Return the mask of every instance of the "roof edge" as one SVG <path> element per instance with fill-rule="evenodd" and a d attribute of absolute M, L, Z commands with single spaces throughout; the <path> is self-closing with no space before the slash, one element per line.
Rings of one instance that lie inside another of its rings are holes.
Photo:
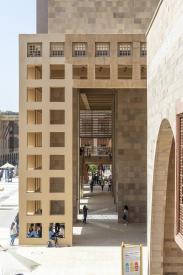
<path fill-rule="evenodd" d="M 155 21 L 155 19 L 161 6 L 164 1 L 165 0 L 160 0 L 157 7 L 151 20 L 147 30 L 145 34 L 146 38 L 147 37 L 150 31 L 154 21 Z"/>

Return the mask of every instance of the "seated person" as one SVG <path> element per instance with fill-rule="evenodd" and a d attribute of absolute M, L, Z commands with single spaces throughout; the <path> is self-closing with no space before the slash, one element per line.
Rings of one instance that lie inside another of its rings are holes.
<path fill-rule="evenodd" d="M 35 226 L 34 224 L 31 224 L 28 231 L 27 236 L 29 238 L 40 238 L 42 235 L 42 230 L 39 224 Z"/>
<path fill-rule="evenodd" d="M 60 238 L 64 238 L 65 233 L 65 229 L 63 225 L 62 226 L 61 224 L 60 229 L 58 233 L 58 237 Z"/>
<path fill-rule="evenodd" d="M 52 241 L 53 239 L 55 247 L 57 244 L 57 233 L 53 230 L 53 226 L 50 226 L 49 231 L 49 239 L 48 246 L 51 247 L 52 245 L 50 241 L 51 240 Z"/>
<path fill-rule="evenodd" d="M 40 238 L 42 237 L 42 228 L 39 223 L 38 225 L 37 223 L 36 228 L 37 237 Z"/>

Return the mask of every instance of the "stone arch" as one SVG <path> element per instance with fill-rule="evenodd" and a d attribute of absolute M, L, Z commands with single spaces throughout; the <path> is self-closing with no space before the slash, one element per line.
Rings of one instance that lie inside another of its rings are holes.
<path fill-rule="evenodd" d="M 161 124 L 159 132 L 157 141 L 154 168 L 153 188 L 152 201 L 151 233 L 150 246 L 150 275 L 174 274 L 178 275 L 180 270 L 182 272 L 183 265 L 182 260 L 183 254 L 182 252 L 175 242 L 174 237 L 175 213 L 175 142 L 173 132 L 170 125 L 169 121 L 164 119 Z"/>
<path fill-rule="evenodd" d="M 154 169 L 152 198 L 151 225 L 150 248 L 150 275 L 157 274 L 163 274 L 163 263 L 164 229 L 165 214 L 166 200 L 167 182 L 168 176 L 168 170 L 170 154 L 173 140 L 174 140 L 173 133 L 170 124 L 167 120 L 163 120 L 161 124 L 158 136 L 156 147 L 156 152 L 155 156 Z"/>

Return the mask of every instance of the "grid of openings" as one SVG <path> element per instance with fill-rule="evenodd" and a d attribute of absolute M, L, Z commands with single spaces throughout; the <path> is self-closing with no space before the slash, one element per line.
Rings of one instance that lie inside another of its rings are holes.
<path fill-rule="evenodd" d="M 179 214 L 180 212 L 179 221 L 179 230 L 182 236 L 183 234 L 183 115 L 181 115 L 180 118 L 179 124 L 180 126 L 179 131 L 180 129 L 180 134 L 179 139 L 180 137 L 179 144 L 179 197 Z"/>
<path fill-rule="evenodd" d="M 63 57 L 64 55 L 64 43 L 62 42 L 51 42 L 50 45 L 50 56 L 53 57 Z"/>
<path fill-rule="evenodd" d="M 27 46 L 27 57 L 41 57 L 42 55 L 42 43 L 28 43 Z"/>
<path fill-rule="evenodd" d="M 73 43 L 73 56 L 76 57 L 86 56 L 87 52 L 87 43 L 83 42 L 78 42 L 80 43 Z"/>
<path fill-rule="evenodd" d="M 132 47 L 131 43 L 119 43 L 118 46 L 118 56 L 131 56 L 132 52 Z"/>
<path fill-rule="evenodd" d="M 96 50 L 96 56 L 109 56 L 110 54 L 110 43 L 96 43 L 95 48 L 96 46 L 95 52 Z"/>
<path fill-rule="evenodd" d="M 141 43 L 141 56 L 146 56 L 147 54 L 147 48 L 146 43 Z"/>

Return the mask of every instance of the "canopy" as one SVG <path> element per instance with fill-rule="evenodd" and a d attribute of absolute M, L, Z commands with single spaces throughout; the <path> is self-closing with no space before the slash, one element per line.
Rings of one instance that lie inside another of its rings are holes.
<path fill-rule="evenodd" d="M 16 167 L 11 164 L 7 162 L 8 163 L 6 163 L 0 167 L 0 169 L 13 169 Z"/>

